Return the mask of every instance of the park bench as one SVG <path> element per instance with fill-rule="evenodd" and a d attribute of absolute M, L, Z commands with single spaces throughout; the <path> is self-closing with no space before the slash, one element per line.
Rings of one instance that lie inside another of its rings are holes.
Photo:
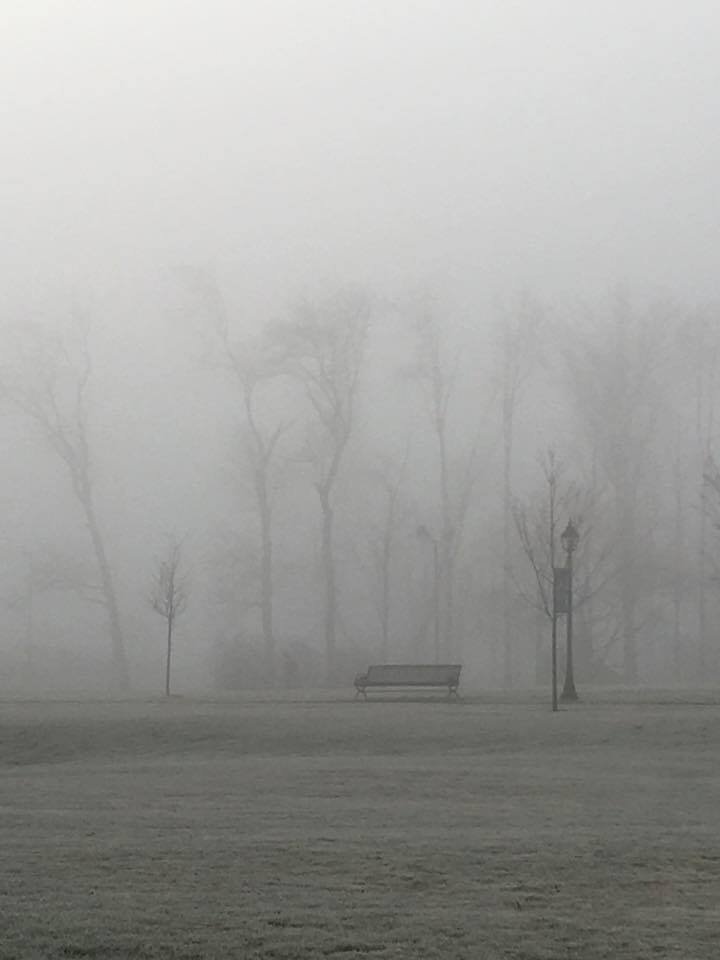
<path fill-rule="evenodd" d="M 447 688 L 448 696 L 457 695 L 462 665 L 442 664 L 386 664 L 370 666 L 366 673 L 357 675 L 354 682 L 357 697 L 361 692 L 366 699 L 368 690 L 400 688 Z"/>

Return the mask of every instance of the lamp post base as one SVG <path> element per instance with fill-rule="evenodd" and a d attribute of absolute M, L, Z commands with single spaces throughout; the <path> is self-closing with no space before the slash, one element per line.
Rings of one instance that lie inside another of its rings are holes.
<path fill-rule="evenodd" d="M 564 688 L 561 694 L 560 699 L 561 702 L 577 702 L 579 699 L 579 697 L 576 690 L 574 686 L 569 688 Z"/>

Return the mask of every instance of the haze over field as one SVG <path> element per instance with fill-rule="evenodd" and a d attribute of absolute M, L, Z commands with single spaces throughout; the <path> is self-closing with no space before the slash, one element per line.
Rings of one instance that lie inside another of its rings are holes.
<path fill-rule="evenodd" d="M 715 564 L 720 475 L 715 467 L 720 225 L 720 12 L 713 2 L 362 2 L 43 2 L 27 0 L 0 8 L 0 165 L 2 370 L 3 544 L 0 556 L 0 689 L 39 692 L 119 685 L 162 689 L 166 629 L 147 601 L 173 542 L 181 541 L 189 594 L 174 646 L 180 690 L 223 681 L 241 685 L 341 683 L 373 659 L 461 659 L 470 684 L 516 686 L 547 681 L 549 625 L 541 591 L 563 556 L 558 537 L 570 515 L 582 521 L 578 568 L 578 679 L 671 684 L 715 680 L 720 669 Z M 330 370 L 320 394 L 341 396 L 340 407 L 318 408 L 316 373 Z M 556 529 L 547 524 L 550 482 L 556 483 Z M 259 488 L 257 463 L 269 467 Z"/>

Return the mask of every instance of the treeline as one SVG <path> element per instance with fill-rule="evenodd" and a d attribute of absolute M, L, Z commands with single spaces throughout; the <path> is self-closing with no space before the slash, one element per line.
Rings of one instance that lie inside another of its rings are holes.
<path fill-rule="evenodd" d="M 247 317 L 206 273 L 185 271 L 174 293 L 173 323 L 148 328 L 152 349 L 89 312 L 56 308 L 45 321 L 25 318 L 5 328 L 2 387 L 6 449 L 25 451 L 12 472 L 48 478 L 21 491 L 22 512 L 6 545 L 5 678 L 52 677 L 53 619 L 71 636 L 85 630 L 120 692 L 147 681 L 143 664 L 164 657 L 166 692 L 170 693 L 173 644 L 196 651 L 223 687 L 342 683 L 370 661 L 460 661 L 471 683 L 510 687 L 548 681 L 551 570 L 565 561 L 559 536 L 571 516 L 581 533 L 575 564 L 576 682 L 683 684 L 706 682 L 720 674 L 716 557 L 720 482 L 714 455 L 720 315 L 714 307 L 691 309 L 675 303 L 643 303 L 615 292 L 600 305 L 561 310 L 525 294 L 488 310 L 454 312 L 427 293 L 391 301 L 360 288 L 343 288 L 297 302 L 278 318 Z M 152 613 L 166 620 L 162 635 Z"/>

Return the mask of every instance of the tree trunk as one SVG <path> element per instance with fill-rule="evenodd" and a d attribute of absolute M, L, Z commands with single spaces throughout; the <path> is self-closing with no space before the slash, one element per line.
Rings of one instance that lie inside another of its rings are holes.
<path fill-rule="evenodd" d="M 698 679 L 702 682 L 706 676 L 707 628 L 706 590 L 707 580 L 707 530 L 705 472 L 711 448 L 714 426 L 714 384 L 715 378 L 714 353 L 710 353 L 712 366 L 708 369 L 706 358 L 702 359 L 697 381 L 696 414 L 697 465 L 699 486 L 699 510 L 697 536 L 697 575 L 696 584 L 697 624 L 697 665 Z"/>
<path fill-rule="evenodd" d="M 701 683 L 705 679 L 706 667 L 707 622 L 706 599 L 707 559 L 707 521 L 705 507 L 705 497 L 704 482 L 701 475 L 700 486 L 700 505 L 698 521 L 697 586 L 697 616 L 698 620 L 697 659 L 698 678 Z"/>
<path fill-rule="evenodd" d="M 545 632 L 547 619 L 545 614 L 542 610 L 538 609 L 532 617 L 535 637 L 534 650 L 535 654 L 534 663 L 534 678 L 536 687 L 541 687 L 545 685 L 547 678 L 547 659 L 545 655 Z M 542 598 L 538 601 L 542 604 Z"/>
<path fill-rule="evenodd" d="M 594 608 L 593 595 L 592 577 L 589 573 L 581 582 L 581 591 L 578 595 L 580 599 L 576 603 L 576 616 L 579 627 L 575 636 L 575 648 L 576 662 L 580 678 L 591 681 L 593 672 L 594 660 L 594 643 L 593 612 Z"/>
<path fill-rule="evenodd" d="M 331 685 L 335 678 L 336 623 L 337 615 L 337 596 L 333 546 L 334 516 L 328 492 L 324 491 L 320 495 L 321 505 L 323 514 L 322 531 L 322 560 L 325 583 L 325 610 L 324 625 L 326 660 L 327 683 Z"/>
<path fill-rule="evenodd" d="M 390 600 L 390 565 L 391 555 L 390 538 L 386 531 L 383 547 L 382 589 L 380 621 L 381 619 L 381 662 L 388 662 L 389 644 Z"/>
<path fill-rule="evenodd" d="M 676 460 L 674 467 L 674 526 L 673 549 L 674 558 L 673 571 L 672 601 L 673 605 L 673 646 L 672 650 L 673 678 L 676 683 L 680 680 L 682 670 L 681 655 L 681 631 L 683 594 L 684 544 L 685 540 L 683 502 L 682 495 L 682 479 L 680 461 Z"/>
<path fill-rule="evenodd" d="M 442 639 L 440 623 L 440 612 L 441 608 L 440 603 L 441 579 L 440 567 L 438 559 L 438 553 L 437 544 L 434 540 L 433 545 L 433 564 L 434 586 L 433 590 L 434 622 L 434 662 L 439 664 L 441 657 L 442 643 Z"/>
<path fill-rule="evenodd" d="M 623 429 L 627 424 L 621 424 L 617 427 L 621 432 L 616 438 L 616 456 L 614 476 L 617 541 L 619 546 L 620 602 L 621 630 L 623 641 L 623 672 L 625 683 L 634 684 L 638 682 L 638 669 L 636 623 L 637 590 L 636 575 L 636 493 L 631 474 L 632 452 L 630 446 L 631 440 Z M 621 383 L 618 389 L 621 397 L 627 397 L 623 367 Z M 632 413 L 629 409 L 625 415 L 628 424 Z"/>
<path fill-rule="evenodd" d="M 637 642 L 635 621 L 637 598 L 636 584 L 635 539 L 635 517 L 632 505 L 628 502 L 620 505 L 621 527 L 619 536 L 621 555 L 621 578 L 620 597 L 621 619 L 623 642 L 623 669 L 625 682 L 631 684 L 638 683 L 638 673 Z"/>
<path fill-rule="evenodd" d="M 261 535 L 261 609 L 266 681 L 269 686 L 274 686 L 275 678 L 275 642 L 273 622 L 273 579 L 271 527 L 272 523 L 272 515 L 267 492 L 267 478 L 263 477 L 258 486 L 258 496 L 260 511 Z"/>
<path fill-rule="evenodd" d="M 85 483 L 85 489 L 78 492 L 85 515 L 100 576 L 104 605 L 107 613 L 111 644 L 113 687 L 119 692 L 126 692 L 130 685 L 128 665 L 117 600 L 111 571 L 105 550 L 102 536 L 95 513 L 91 493 Z"/>
<path fill-rule="evenodd" d="M 504 687 L 509 690 L 513 684 L 512 644 L 510 614 L 510 582 L 511 578 L 510 559 L 510 535 L 512 519 L 511 482 L 513 419 L 513 406 L 508 379 L 507 364 L 510 358 L 506 358 L 506 379 L 503 403 L 503 440 L 504 452 L 503 475 L 503 583 L 502 588 L 503 610 L 503 673 Z"/>
<path fill-rule="evenodd" d="M 35 669 L 34 642 L 34 568 L 31 562 L 27 583 L 26 608 L 25 635 L 25 682 L 30 684 L 34 681 Z"/>
<path fill-rule="evenodd" d="M 166 664 L 165 687 L 165 692 L 166 698 L 170 696 L 171 659 L 172 645 L 173 618 L 172 615 L 168 617 L 167 624 L 167 651 Z"/>
<path fill-rule="evenodd" d="M 439 575 L 442 613 L 442 625 L 440 641 L 440 656 L 452 661 L 454 651 L 453 594 L 453 548 L 454 534 L 450 501 L 445 427 L 443 423 L 438 423 L 437 430 L 439 447 L 442 526 L 440 569 Z"/>

